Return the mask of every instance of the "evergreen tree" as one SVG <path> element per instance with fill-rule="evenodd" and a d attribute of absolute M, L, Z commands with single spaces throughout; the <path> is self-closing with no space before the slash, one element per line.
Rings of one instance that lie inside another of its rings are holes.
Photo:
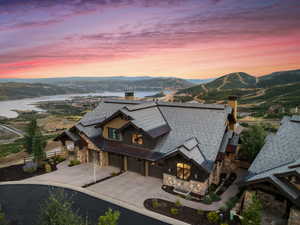
<path fill-rule="evenodd" d="M 45 158 L 45 154 L 44 150 L 46 145 L 46 141 L 45 141 L 43 136 L 41 132 L 39 127 L 38 127 L 36 119 L 34 119 L 36 118 L 32 119 L 27 128 L 26 131 L 24 146 L 26 150 L 28 153 L 33 155 L 34 159 L 34 161 L 40 164 L 43 159 Z"/>
<path fill-rule="evenodd" d="M 72 208 L 73 203 L 72 202 L 66 195 L 64 192 L 60 191 L 59 192 L 55 192 L 50 194 L 49 198 L 45 201 L 41 208 L 39 216 L 37 225 L 85 225 L 83 218 L 73 211 Z"/>

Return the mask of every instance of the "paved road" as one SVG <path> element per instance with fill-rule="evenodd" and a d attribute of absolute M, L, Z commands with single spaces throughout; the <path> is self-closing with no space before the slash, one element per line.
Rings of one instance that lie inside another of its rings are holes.
<path fill-rule="evenodd" d="M 1 128 L 9 131 L 16 134 L 21 137 L 25 136 L 24 135 L 24 132 L 15 128 L 7 126 L 8 125 L 0 124 L 0 126 Z"/>

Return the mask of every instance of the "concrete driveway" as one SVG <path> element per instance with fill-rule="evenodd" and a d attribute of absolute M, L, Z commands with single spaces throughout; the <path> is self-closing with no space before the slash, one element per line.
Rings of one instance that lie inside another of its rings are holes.
<path fill-rule="evenodd" d="M 199 208 L 200 203 L 194 202 L 180 198 L 174 195 L 170 194 L 166 192 L 161 189 L 162 183 L 162 179 L 151 177 L 146 177 L 136 173 L 128 171 L 120 175 L 109 179 L 86 188 L 90 190 L 110 197 L 117 200 L 122 201 L 140 208 L 141 207 L 145 208 L 143 204 L 146 199 L 151 198 L 159 198 L 175 202 L 178 198 L 185 205 L 195 208 Z"/>
<path fill-rule="evenodd" d="M 71 167 L 68 167 L 68 162 L 66 161 L 58 165 L 58 170 L 53 172 L 34 177 L 25 180 L 27 181 L 57 183 L 70 185 L 78 187 L 81 187 L 94 181 L 94 165 L 91 163 L 86 163 Z M 111 173 L 115 172 L 119 172 L 119 168 L 112 167 L 108 167 L 102 168 L 96 167 L 96 180 L 100 180 L 105 178 L 111 176 Z"/>
<path fill-rule="evenodd" d="M 238 177 L 236 181 L 223 193 L 221 197 L 221 201 L 215 202 L 209 205 L 179 198 L 176 195 L 170 194 L 162 190 L 162 179 L 155 178 L 151 177 L 146 177 L 139 174 L 128 171 L 120 175 L 88 187 L 86 188 L 97 193 L 105 195 L 117 200 L 122 201 L 140 208 L 145 206 L 143 204 L 146 199 L 153 198 L 157 198 L 164 199 L 169 201 L 174 202 L 179 199 L 183 205 L 197 209 L 208 210 L 218 210 L 222 206 L 224 206 L 225 202 L 238 193 L 238 187 L 236 183 L 243 177 L 243 172 L 237 172 Z"/>

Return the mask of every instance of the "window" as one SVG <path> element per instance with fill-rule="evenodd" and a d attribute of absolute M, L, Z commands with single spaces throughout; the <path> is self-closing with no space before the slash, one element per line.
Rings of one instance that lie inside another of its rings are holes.
<path fill-rule="evenodd" d="M 133 134 L 132 137 L 132 144 L 136 144 L 141 145 L 144 143 L 143 140 L 143 136 L 140 134 Z"/>
<path fill-rule="evenodd" d="M 177 163 L 177 177 L 183 180 L 187 180 L 190 177 L 191 173 L 191 166 L 187 164 L 181 163 Z"/>
<path fill-rule="evenodd" d="M 118 129 L 114 128 L 108 128 L 108 136 L 110 139 L 119 140 L 120 140 L 120 135 Z"/>

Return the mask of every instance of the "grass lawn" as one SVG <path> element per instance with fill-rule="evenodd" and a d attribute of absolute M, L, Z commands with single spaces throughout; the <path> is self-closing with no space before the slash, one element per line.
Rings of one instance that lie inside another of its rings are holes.
<path fill-rule="evenodd" d="M 0 145 L 0 158 L 3 157 L 7 156 L 8 155 L 13 153 L 17 153 L 23 150 L 24 150 L 23 145 L 24 140 L 22 139 L 18 139 L 20 140 L 16 140 L 14 143 L 4 144 Z"/>

